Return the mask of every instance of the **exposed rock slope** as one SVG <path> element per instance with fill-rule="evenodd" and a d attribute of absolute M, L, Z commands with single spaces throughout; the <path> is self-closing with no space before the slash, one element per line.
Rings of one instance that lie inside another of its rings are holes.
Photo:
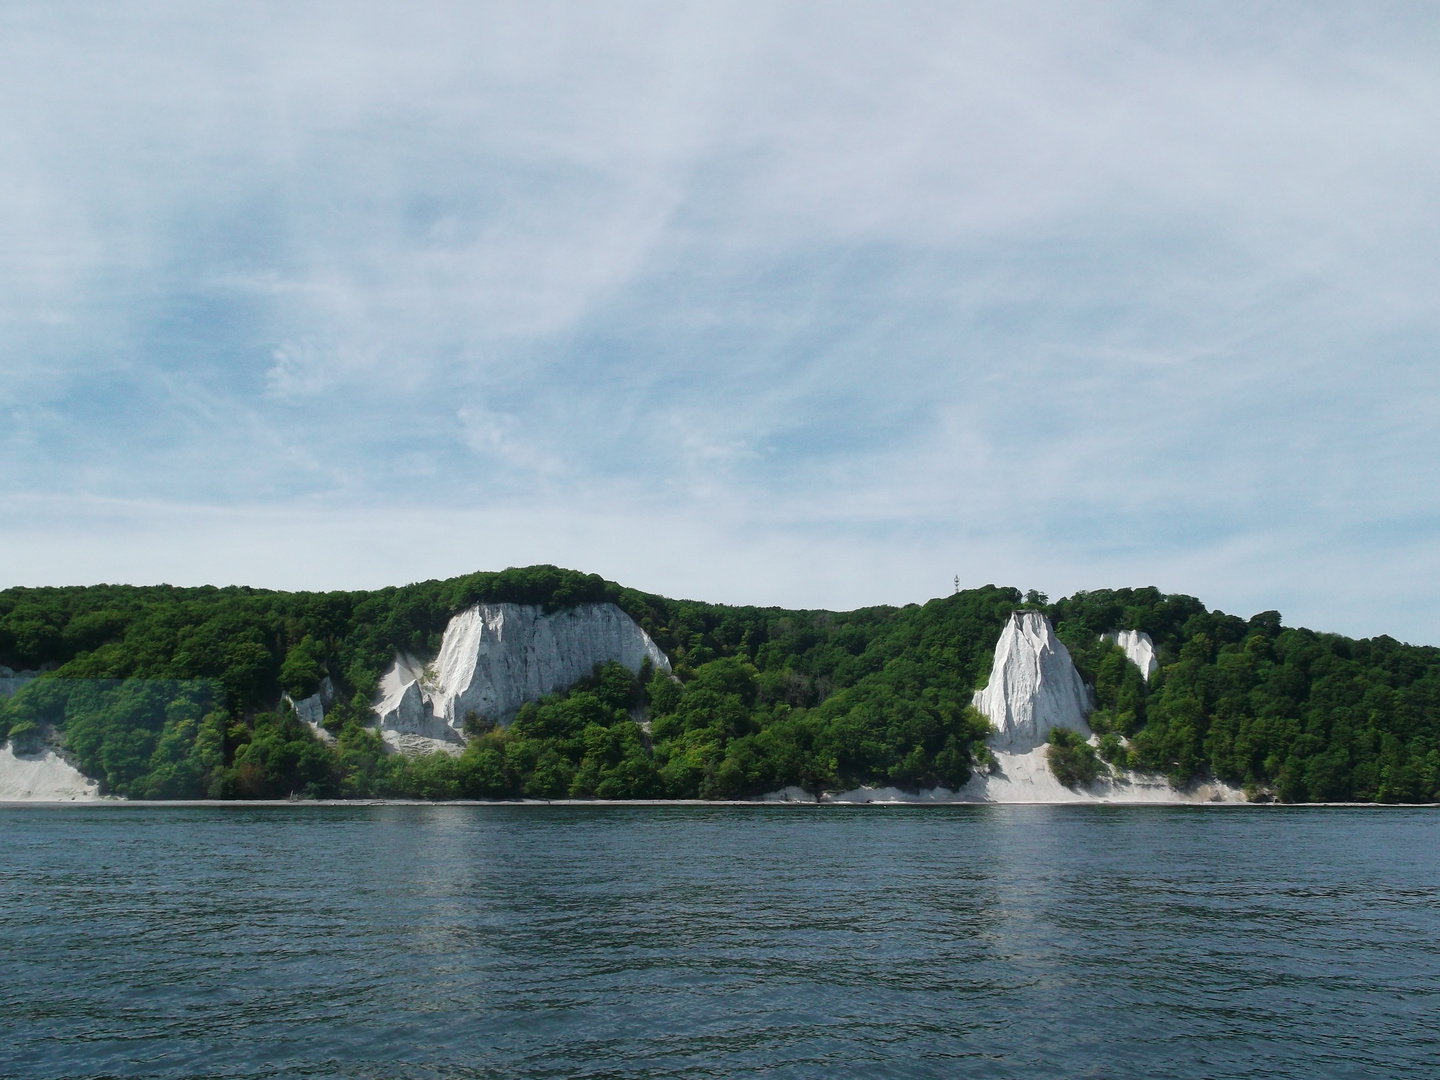
<path fill-rule="evenodd" d="M 88 801 L 100 798 L 97 782 L 86 777 L 49 748 L 30 754 L 16 754 L 13 742 L 0 747 L 0 801 Z"/>
<path fill-rule="evenodd" d="M 991 745 L 1010 752 L 1025 752 L 1045 742 L 1052 727 L 1070 728 L 1088 738 L 1091 733 L 1085 718 L 1091 709 L 1090 694 L 1075 668 L 1067 649 L 1056 637 L 1046 615 L 1035 611 L 1019 611 L 1012 613 L 997 643 L 989 683 L 973 697 L 975 706 L 990 719 L 996 730 Z"/>
<path fill-rule="evenodd" d="M 332 680 L 327 676 L 322 679 L 316 692 L 309 697 L 293 702 L 298 718 L 304 722 L 313 726 L 319 726 L 323 721 L 325 712 L 335 699 L 335 688 Z"/>
<path fill-rule="evenodd" d="M 1061 784 L 1048 767 L 1045 747 L 1037 747 L 1025 753 L 994 752 L 998 765 L 993 771 L 976 774 L 957 791 L 941 787 L 915 792 L 892 787 L 866 787 L 816 796 L 794 786 L 765 796 L 762 801 L 779 802 L 966 804 L 983 803 L 1034 804 L 1093 803 L 1119 804 L 1156 803 L 1167 804 L 1244 803 L 1244 792 L 1220 782 L 1198 783 L 1182 789 L 1173 788 L 1163 776 L 1127 772 L 1099 777 L 1095 781 L 1072 789 Z"/>
<path fill-rule="evenodd" d="M 315 693 L 299 700 L 294 700 L 286 693 L 282 699 L 293 707 L 298 719 L 310 726 L 317 736 L 328 742 L 334 742 L 334 736 L 324 729 L 322 725 L 328 708 L 334 703 L 336 692 L 332 679 L 328 675 L 321 680 Z"/>
<path fill-rule="evenodd" d="M 629 616 L 614 604 L 588 604 L 546 615 L 540 607 L 505 603 L 476 605 L 450 619 L 438 657 L 429 665 L 402 654 L 380 680 L 380 699 L 374 708 L 385 730 L 455 743 L 468 715 L 508 724 L 523 704 L 570 685 L 590 673 L 598 662 L 616 661 L 638 673 L 647 658 L 656 669 L 670 672 L 668 657 Z"/>
<path fill-rule="evenodd" d="M 1134 630 L 1108 631 L 1102 635 L 1102 640 L 1115 644 L 1125 653 L 1126 657 L 1140 669 L 1147 683 L 1159 666 L 1153 641 L 1147 633 Z"/>

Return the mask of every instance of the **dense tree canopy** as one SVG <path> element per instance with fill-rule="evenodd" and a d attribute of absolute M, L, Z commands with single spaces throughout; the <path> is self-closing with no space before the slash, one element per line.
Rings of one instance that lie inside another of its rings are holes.
<path fill-rule="evenodd" d="M 1408 802 L 1440 800 L 1440 648 L 1405 645 L 1388 637 L 1360 640 L 1283 626 L 1279 612 L 1267 611 L 1246 620 L 1207 609 L 1194 598 L 1129 589 L 1078 594 L 1051 606 L 1051 615 L 1085 679 L 1095 685 L 1100 707 L 1091 724 L 1102 736 L 1101 756 L 1130 766 L 1165 773 L 1177 783 L 1205 773 L 1292 801 L 1354 801 Z M 1100 632 L 1114 628 L 1143 630 L 1156 641 L 1161 668 L 1147 688 L 1134 665 L 1124 665 L 1118 650 L 1099 641 Z"/>
<path fill-rule="evenodd" d="M 593 576 L 544 565 L 368 592 L 286 593 L 252 589 L 104 586 L 0 591 L 0 665 L 46 673 L 0 705 L 0 736 L 24 745 L 53 740 L 114 794 L 151 798 L 411 795 L 419 797 L 739 797 L 798 783 L 812 790 L 876 782 L 914 788 L 962 783 L 984 751 L 985 722 L 969 705 L 1008 613 L 1022 605 L 1044 607 L 1096 695 L 1100 758 L 1115 765 L 1162 772 L 1178 783 L 1210 774 L 1286 800 L 1430 801 L 1440 793 L 1440 650 L 1379 639 L 1360 641 L 1284 627 L 1274 611 L 1243 620 L 1154 589 L 1084 592 L 1049 605 L 1043 596 L 990 586 L 903 608 L 878 607 L 843 613 L 721 606 L 643 594 Z M 670 656 L 677 678 L 607 666 L 568 690 L 526 707 L 507 730 L 475 728 L 462 755 L 387 755 L 369 713 L 379 675 L 398 650 L 433 656 L 448 618 L 478 600 L 532 603 L 553 610 L 585 602 L 612 601 L 631 614 Z M 1132 627 L 1153 636 L 1162 668 L 1149 683 L 1100 633 Z M 283 702 L 310 694 L 327 675 L 340 693 L 325 719 L 334 741 L 322 742 Z M 1089 757 L 1066 744 L 1054 754 L 1087 773 Z"/>

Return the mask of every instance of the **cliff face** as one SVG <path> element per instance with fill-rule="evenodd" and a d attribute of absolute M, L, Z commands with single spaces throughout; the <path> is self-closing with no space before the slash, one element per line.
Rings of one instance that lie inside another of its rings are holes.
<path fill-rule="evenodd" d="M 438 657 L 428 666 L 401 655 L 382 678 L 376 711 L 383 729 L 455 742 L 468 714 L 508 724 L 523 704 L 565 687 L 590 674 L 596 662 L 617 661 L 637 673 L 647 658 L 659 670 L 670 672 L 668 657 L 629 616 L 613 604 L 588 604 L 546 615 L 540 607 L 512 604 L 478 604 L 453 617 L 445 631 Z"/>
<path fill-rule="evenodd" d="M 1055 636 L 1047 618 L 1041 612 L 1021 611 L 1012 613 L 997 644 L 988 685 L 974 695 L 974 705 L 991 720 L 997 732 L 990 742 L 997 748 L 1016 753 L 1025 752 L 1045 742 L 1052 727 L 1070 728 L 1088 738 L 1091 733 L 1085 719 L 1091 708 L 1089 692 L 1075 668 L 1067 649 Z"/>
<path fill-rule="evenodd" d="M 0 801 L 88 801 L 100 798 L 98 783 L 82 774 L 74 767 L 48 748 L 32 754 L 17 754 L 14 744 L 8 742 L 0 748 Z"/>
<path fill-rule="evenodd" d="M 1102 635 L 1102 639 L 1117 645 L 1123 650 L 1128 659 L 1140 669 L 1147 683 L 1159 666 L 1153 641 L 1147 633 L 1134 630 L 1109 631 Z"/>
<path fill-rule="evenodd" d="M 310 696 L 296 701 L 287 694 L 282 695 L 282 700 L 291 704 L 296 712 L 298 719 L 314 727 L 318 727 L 323 721 L 327 709 L 335 701 L 335 691 L 333 683 L 328 675 L 322 679 L 316 692 Z"/>

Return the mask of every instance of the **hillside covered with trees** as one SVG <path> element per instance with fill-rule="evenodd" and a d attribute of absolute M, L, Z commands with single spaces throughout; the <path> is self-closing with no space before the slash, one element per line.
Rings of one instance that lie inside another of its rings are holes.
<path fill-rule="evenodd" d="M 105 586 L 0 591 L 0 666 L 45 673 L 0 703 L 0 737 L 23 749 L 50 739 L 114 794 L 153 798 L 330 796 L 689 798 L 739 798 L 796 783 L 814 791 L 880 783 L 917 788 L 960 785 L 985 757 L 986 720 L 969 706 L 1009 612 L 1023 606 L 1045 610 L 1096 694 L 1100 756 L 1113 765 L 1162 773 L 1178 784 L 1210 775 L 1286 801 L 1433 801 L 1440 797 L 1440 649 L 1286 628 L 1275 611 L 1241 619 L 1154 589 L 1089 591 L 1051 603 L 1038 594 L 988 586 L 919 604 L 840 613 L 726 606 L 660 598 L 573 571 L 534 567 L 366 592 L 288 593 L 254 589 Z M 370 709 L 379 676 L 398 650 L 433 656 L 449 617 L 479 600 L 538 604 L 552 610 L 586 602 L 613 601 L 635 618 L 671 658 L 677 678 L 608 665 L 570 689 L 526 707 L 505 730 L 474 727 L 463 754 L 411 757 L 385 752 Z M 1134 628 L 1152 635 L 1162 667 L 1148 685 L 1120 651 L 1099 641 L 1102 631 Z M 321 740 L 283 704 L 282 694 L 304 698 L 328 675 L 341 695 L 324 720 L 333 741 Z M 649 710 L 649 733 L 632 719 L 640 705 Z"/>

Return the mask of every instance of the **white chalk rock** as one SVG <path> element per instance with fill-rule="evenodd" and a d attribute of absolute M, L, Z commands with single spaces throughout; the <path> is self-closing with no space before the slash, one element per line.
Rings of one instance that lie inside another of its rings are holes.
<path fill-rule="evenodd" d="M 588 604 L 548 614 L 535 605 L 477 604 L 453 617 L 446 629 L 438 657 L 428 666 L 401 654 L 382 677 L 375 709 L 383 729 L 454 741 L 469 714 L 507 724 L 524 704 L 566 687 L 591 673 L 596 663 L 615 661 L 638 673 L 647 658 L 656 669 L 670 672 L 669 660 L 634 620 L 613 604 Z"/>
<path fill-rule="evenodd" d="M 1014 752 L 1023 752 L 1045 743 L 1052 727 L 1069 728 L 1088 738 L 1091 734 L 1086 719 L 1091 707 L 1089 692 L 1080 677 L 1064 644 L 1055 636 L 1048 619 L 1038 611 L 1019 611 L 1012 613 L 997 644 L 988 685 L 974 695 L 974 706 L 991 720 L 995 730 L 991 745 Z"/>
<path fill-rule="evenodd" d="M 398 752 L 411 756 L 429 755 L 437 750 L 458 757 L 463 751 L 464 745 L 452 732 L 449 738 L 437 738 L 383 728 L 380 732 L 383 741 L 390 751 Z"/>
<path fill-rule="evenodd" d="M 1159 666 L 1153 641 L 1147 633 L 1134 630 L 1108 631 L 1101 635 L 1102 640 L 1116 645 L 1123 650 L 1129 660 L 1140 669 L 1147 683 Z"/>
<path fill-rule="evenodd" d="M 283 698 L 294 707 L 297 718 L 313 727 L 318 728 L 323 722 L 327 708 L 334 702 L 335 692 L 333 683 L 329 676 L 325 676 L 321 681 L 316 693 L 297 701 L 290 698 L 288 694 Z"/>
<path fill-rule="evenodd" d="M 88 801 L 100 798 L 98 783 L 84 775 L 49 748 L 34 753 L 17 754 L 12 742 L 0 747 L 0 802 L 17 801 Z"/>
<path fill-rule="evenodd" d="M 957 802 L 1043 804 L 1089 802 L 1121 804 L 1152 803 L 1184 804 L 1221 802 L 1242 803 L 1246 801 L 1242 790 L 1214 781 L 1181 789 L 1174 789 L 1163 776 L 1121 770 L 1111 773 L 1104 770 L 1094 782 L 1072 788 L 1064 786 L 1049 769 L 1046 747 L 1036 747 L 1028 751 L 1012 753 L 1001 750 L 994 751 L 996 762 L 993 771 L 975 774 L 957 794 Z"/>

